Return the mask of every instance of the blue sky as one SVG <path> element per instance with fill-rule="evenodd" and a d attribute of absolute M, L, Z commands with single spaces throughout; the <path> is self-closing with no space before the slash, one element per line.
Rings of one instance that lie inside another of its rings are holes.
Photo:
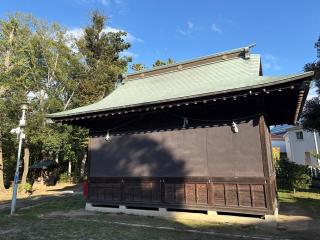
<path fill-rule="evenodd" d="M 58 22 L 72 31 L 85 26 L 89 23 L 90 12 L 97 9 L 110 17 L 108 26 L 114 29 L 121 29 L 128 32 L 132 47 L 127 54 L 132 54 L 134 63 L 143 63 L 149 66 L 157 59 L 166 59 L 170 57 L 177 61 L 190 59 L 221 51 L 245 46 L 256 42 L 256 47 L 251 50 L 255 53 L 260 53 L 262 57 L 264 75 L 276 75 L 292 73 L 301 71 L 305 63 L 316 60 L 316 52 L 313 46 L 320 34 L 320 1 L 312 0 L 252 1 L 247 0 L 239 1 L 226 0 L 222 1 L 214 0 L 132 0 L 54 0 L 50 1 L 36 0 L 1 0 L 0 7 L 1 19 L 10 13 L 19 12 L 31 13 L 50 22 Z"/>

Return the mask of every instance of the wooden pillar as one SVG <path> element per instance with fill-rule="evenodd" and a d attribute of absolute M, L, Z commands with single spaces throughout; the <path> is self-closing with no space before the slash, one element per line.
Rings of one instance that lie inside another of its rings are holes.
<path fill-rule="evenodd" d="M 274 194 L 271 193 L 273 192 L 272 185 L 273 187 L 272 181 L 275 181 L 275 177 L 271 175 L 270 167 L 269 162 L 273 160 L 269 158 L 272 154 L 270 152 L 268 157 L 268 151 L 267 144 L 270 144 L 267 140 L 266 124 L 265 121 L 263 114 L 259 119 L 259 128 L 261 144 L 262 160 L 264 176 L 266 180 L 265 189 L 266 202 L 267 208 L 272 215 L 275 210 L 275 198 Z"/>

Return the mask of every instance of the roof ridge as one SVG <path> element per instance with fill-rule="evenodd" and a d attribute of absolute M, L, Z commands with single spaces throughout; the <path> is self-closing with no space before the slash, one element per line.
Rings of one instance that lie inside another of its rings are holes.
<path fill-rule="evenodd" d="M 139 76 L 139 75 L 135 78 L 130 79 L 129 81 L 125 81 L 125 83 L 127 83 L 133 81 L 144 79 L 150 77 L 160 76 L 163 75 L 180 71 L 183 71 L 188 70 L 194 68 L 199 68 L 208 65 L 212 64 L 212 62 L 206 62 L 208 63 L 204 63 L 197 65 L 191 66 L 180 69 L 174 69 L 164 72 L 156 73 L 151 75 L 143 76 Z M 237 59 L 237 57 L 232 57 L 234 58 L 229 58 L 225 60 L 219 60 L 213 63 L 220 63 L 225 61 L 229 61 Z M 259 54 L 251 54 L 253 55 L 260 58 L 262 56 Z"/>
<path fill-rule="evenodd" d="M 146 74 L 150 76 L 150 75 L 154 75 L 158 72 L 167 72 L 164 70 L 177 67 L 179 70 L 179 67 L 183 68 L 183 65 L 201 63 L 198 65 L 202 65 L 201 62 L 212 59 L 213 58 L 222 57 L 228 55 L 239 53 L 243 52 L 246 59 L 248 53 L 249 55 L 250 53 L 250 49 L 256 45 L 252 44 L 247 46 L 216 53 L 204 56 L 193 59 L 181 61 L 176 63 L 166 65 L 144 70 L 129 74 L 126 76 L 126 80 L 132 80 L 138 78 L 145 77 Z M 225 57 L 227 58 L 221 60 L 228 60 L 233 59 L 233 57 L 229 58 Z"/>

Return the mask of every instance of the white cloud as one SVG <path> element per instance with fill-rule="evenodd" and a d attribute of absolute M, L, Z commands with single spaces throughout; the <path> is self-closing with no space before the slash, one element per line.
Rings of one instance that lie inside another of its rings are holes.
<path fill-rule="evenodd" d="M 272 54 L 268 53 L 262 55 L 263 67 L 268 70 L 271 70 L 278 71 L 282 68 L 281 67 L 278 62 L 279 62 L 277 57 Z"/>
<path fill-rule="evenodd" d="M 188 29 L 193 29 L 194 25 L 194 23 L 190 21 L 187 23 Z"/>
<path fill-rule="evenodd" d="M 74 28 L 72 29 L 67 31 L 67 35 L 74 38 L 78 39 L 82 37 L 84 33 L 83 29 L 81 28 Z M 138 43 L 143 43 L 144 41 L 144 40 L 135 36 L 128 32 L 127 31 L 127 36 L 124 37 L 125 40 L 131 43 L 137 42 Z M 119 29 L 108 26 L 109 27 L 104 28 L 103 31 L 105 33 L 112 32 L 116 33 L 115 32 L 123 31 L 126 32 L 125 30 L 121 29 Z"/>
<path fill-rule="evenodd" d="M 133 52 L 129 51 L 124 51 L 120 53 L 121 58 L 122 57 L 126 56 L 127 57 L 138 58 L 139 56 L 139 55 Z"/>
<path fill-rule="evenodd" d="M 128 5 L 126 1 L 124 0 L 72 0 L 75 2 L 79 4 L 85 5 L 97 3 L 110 10 L 112 7 L 112 12 L 116 12 L 120 15 L 125 15 L 129 12 L 129 8 L 126 6 Z"/>
<path fill-rule="evenodd" d="M 179 28 L 178 30 L 177 28 L 177 33 L 178 33 L 185 36 L 189 34 L 189 32 L 183 30 Z"/>
<path fill-rule="evenodd" d="M 106 6 L 109 6 L 111 1 L 109 0 L 98 0 L 96 1 Z"/>
<path fill-rule="evenodd" d="M 193 22 L 189 21 L 186 24 L 186 26 L 182 28 L 178 27 L 176 31 L 179 35 L 181 35 L 185 36 L 190 35 L 196 32 L 198 32 L 202 30 L 203 30 L 203 28 L 195 25 Z"/>
<path fill-rule="evenodd" d="M 140 38 L 136 37 L 129 33 L 127 33 L 127 36 L 125 38 L 127 41 L 133 43 L 131 42 L 144 43 L 144 40 Z"/>
<path fill-rule="evenodd" d="M 108 7 L 109 6 L 112 4 L 119 5 L 121 5 L 125 2 L 122 0 L 96 0 L 97 2 L 102 4 L 103 5 Z"/>
<path fill-rule="evenodd" d="M 271 61 L 275 61 L 278 59 L 273 55 L 268 53 L 264 55 L 264 58 L 267 60 Z"/>
<path fill-rule="evenodd" d="M 213 32 L 220 33 L 222 32 L 221 28 L 217 26 L 219 25 L 215 24 L 217 23 L 213 23 L 211 27 L 211 29 Z"/>
<path fill-rule="evenodd" d="M 270 69 L 271 68 L 271 64 L 269 63 L 265 63 L 264 66 L 266 69 Z"/>
<path fill-rule="evenodd" d="M 82 37 L 83 35 L 83 29 L 81 28 L 74 28 L 70 30 L 69 30 L 66 32 L 67 36 L 72 37 L 78 39 Z"/>

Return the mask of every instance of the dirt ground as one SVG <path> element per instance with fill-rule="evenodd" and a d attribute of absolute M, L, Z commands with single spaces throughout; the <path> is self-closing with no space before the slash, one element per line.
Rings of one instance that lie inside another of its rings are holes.
<path fill-rule="evenodd" d="M 165 218 L 138 216 L 132 215 L 89 212 L 84 210 L 85 201 L 80 194 L 70 194 L 57 197 L 51 196 L 51 201 L 36 203 L 32 207 L 20 208 L 15 216 L 10 216 L 7 210 L 0 212 L 0 240 L 23 239 L 23 240 L 36 239 L 56 240 L 67 239 L 75 240 L 82 239 L 89 239 L 93 240 L 100 239 L 122 239 L 129 240 L 133 239 L 146 240 L 153 239 L 166 240 L 221 239 L 231 240 L 242 239 L 262 240 L 313 239 L 319 239 L 320 233 L 320 192 L 297 192 L 299 193 L 279 192 L 280 206 L 280 213 L 277 223 L 273 225 L 261 224 L 261 220 L 255 222 L 249 218 L 230 216 L 219 216 L 211 221 L 180 218 Z M 61 190 L 70 189 L 70 186 L 56 187 Z"/>
<path fill-rule="evenodd" d="M 54 195 L 60 193 L 64 191 L 68 191 L 73 190 L 76 188 L 76 184 L 70 183 L 58 183 L 54 186 L 46 186 L 42 184 L 37 184 L 37 183 L 33 185 L 33 191 L 32 195 L 28 194 L 23 191 L 19 191 L 18 194 L 18 199 L 26 199 L 31 197 L 42 196 Z M 3 202 L 11 200 L 12 196 L 12 187 L 4 192 L 0 192 L 0 205 L 2 201 Z M 78 187 L 79 191 L 81 191 L 81 187 Z"/>

